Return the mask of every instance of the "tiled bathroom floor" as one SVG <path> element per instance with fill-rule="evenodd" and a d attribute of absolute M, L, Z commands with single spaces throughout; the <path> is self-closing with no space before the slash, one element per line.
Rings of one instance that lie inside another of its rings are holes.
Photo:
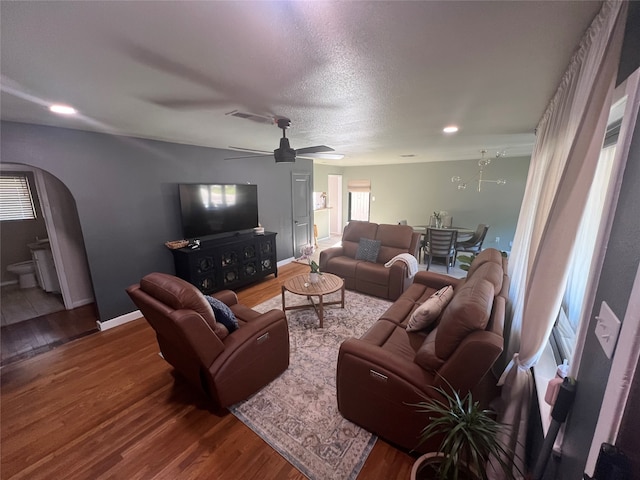
<path fill-rule="evenodd" d="M 37 287 L 24 289 L 20 289 L 18 285 L 8 285 L 0 288 L 0 325 L 4 326 L 20 322 L 24 320 L 44 315 L 65 309 L 61 294 L 48 293 Z"/>

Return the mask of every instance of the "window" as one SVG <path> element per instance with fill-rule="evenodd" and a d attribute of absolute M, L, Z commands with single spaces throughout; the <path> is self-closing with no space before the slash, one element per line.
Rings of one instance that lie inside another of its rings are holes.
<path fill-rule="evenodd" d="M 563 359 L 572 360 L 580 321 L 585 304 L 585 295 L 588 282 L 590 278 L 596 242 L 601 225 L 614 162 L 617 137 L 620 129 L 620 120 L 608 126 L 604 142 L 581 222 L 576 235 L 576 244 L 571 258 L 567 281 L 560 311 L 551 335 L 551 343 L 558 363 L 562 363 Z"/>
<path fill-rule="evenodd" d="M 28 178 L 24 175 L 17 174 L 13 175 L 6 175 L 4 174 L 0 176 L 0 221 L 11 220 L 24 220 L 35 219 L 36 215 L 32 196 Z"/>
<path fill-rule="evenodd" d="M 348 182 L 349 200 L 349 221 L 355 220 L 369 221 L 370 205 L 370 191 L 371 189 L 369 180 L 351 180 Z"/>

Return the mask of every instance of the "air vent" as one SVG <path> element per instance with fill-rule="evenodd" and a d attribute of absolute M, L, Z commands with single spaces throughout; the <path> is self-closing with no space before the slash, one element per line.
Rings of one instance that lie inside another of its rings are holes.
<path fill-rule="evenodd" d="M 224 115 L 227 115 L 250 120 L 258 123 L 269 124 L 274 124 L 274 120 L 272 117 L 264 116 L 246 112 L 241 112 L 237 110 L 230 111 Z"/>

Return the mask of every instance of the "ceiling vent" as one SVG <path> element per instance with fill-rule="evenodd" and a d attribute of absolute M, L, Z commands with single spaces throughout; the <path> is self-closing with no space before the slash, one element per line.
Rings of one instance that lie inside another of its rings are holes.
<path fill-rule="evenodd" d="M 251 113 L 245 112 L 241 112 L 237 110 L 230 111 L 224 115 L 227 115 L 250 120 L 259 123 L 266 124 L 270 124 L 270 125 L 274 124 L 274 118 L 272 117 L 259 115 Z"/>

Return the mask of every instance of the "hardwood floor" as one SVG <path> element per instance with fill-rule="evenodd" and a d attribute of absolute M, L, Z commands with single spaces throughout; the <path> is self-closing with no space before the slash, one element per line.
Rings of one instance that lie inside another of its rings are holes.
<path fill-rule="evenodd" d="M 0 475 L 1 479 L 100 479 L 302 479 L 306 478 L 232 414 L 216 414 L 208 410 L 205 400 L 186 384 L 159 355 L 154 332 L 142 318 L 119 327 L 73 341 L 40 355 L 5 366 L 0 371 L 1 400 L 0 425 L 1 456 Z M 414 458 L 378 439 L 358 478 L 375 480 L 408 478 Z M 279 269 L 279 276 L 237 292 L 242 303 L 254 306 L 280 293 L 280 286 L 287 278 L 308 270 L 306 266 L 293 263 Z"/>
<path fill-rule="evenodd" d="M 68 311 L 64 310 L 47 314 L 5 326 L 0 329 L 0 364 L 4 366 L 19 360 L 31 357 L 55 348 L 63 344 L 90 334 L 98 332 L 96 322 L 98 318 L 94 303 Z"/>

